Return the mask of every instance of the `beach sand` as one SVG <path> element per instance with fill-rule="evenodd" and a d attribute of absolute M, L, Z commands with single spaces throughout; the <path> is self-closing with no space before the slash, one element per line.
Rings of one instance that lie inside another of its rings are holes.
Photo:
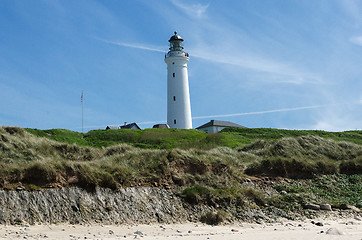
<path fill-rule="evenodd" d="M 172 224 L 164 225 L 160 224 L 144 225 L 72 225 L 68 224 L 50 225 L 28 225 L 20 226 L 0 225 L 0 237 L 3 239 L 142 239 L 149 240 L 158 239 L 162 240 L 164 239 L 201 240 L 201 239 L 220 240 L 248 239 L 255 240 L 281 240 L 285 239 L 292 240 L 321 240 L 325 239 L 332 240 L 362 240 L 362 221 L 358 218 L 353 219 L 323 220 L 290 221 L 286 220 L 271 224 L 253 224 L 245 223 L 217 226 L 212 226 L 199 223 Z"/>

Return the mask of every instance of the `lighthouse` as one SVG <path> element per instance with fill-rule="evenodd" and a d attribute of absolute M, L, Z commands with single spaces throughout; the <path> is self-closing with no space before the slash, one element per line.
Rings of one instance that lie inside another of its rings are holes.
<path fill-rule="evenodd" d="M 175 31 L 174 34 L 169 40 L 170 45 L 169 51 L 165 56 L 165 61 L 167 65 L 167 123 L 171 128 L 186 129 L 192 129 L 192 124 L 190 100 L 188 77 L 187 64 L 189 60 L 189 55 L 184 51 L 183 44 L 183 39 Z"/>

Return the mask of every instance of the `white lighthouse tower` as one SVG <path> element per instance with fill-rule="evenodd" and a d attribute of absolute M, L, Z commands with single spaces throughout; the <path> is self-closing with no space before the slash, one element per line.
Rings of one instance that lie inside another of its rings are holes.
<path fill-rule="evenodd" d="M 189 57 L 188 53 L 185 53 L 183 46 L 183 39 L 176 33 L 169 39 L 170 45 L 169 52 L 165 56 L 165 61 L 167 64 L 167 123 L 171 128 L 186 129 L 192 129 L 192 124 L 188 78 L 187 63 L 189 61 Z"/>

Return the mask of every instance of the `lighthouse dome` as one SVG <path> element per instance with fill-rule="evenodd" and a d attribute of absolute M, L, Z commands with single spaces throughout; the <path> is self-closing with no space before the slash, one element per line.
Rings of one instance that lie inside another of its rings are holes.
<path fill-rule="evenodd" d="M 173 36 L 170 38 L 169 42 L 177 40 L 182 41 L 184 41 L 181 36 L 178 35 L 176 31 L 175 31 Z"/>

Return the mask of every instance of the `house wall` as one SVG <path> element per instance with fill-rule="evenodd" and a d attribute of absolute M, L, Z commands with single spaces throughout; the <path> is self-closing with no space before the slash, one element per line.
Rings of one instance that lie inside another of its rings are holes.
<path fill-rule="evenodd" d="M 197 130 L 204 131 L 205 131 L 209 133 L 216 133 L 220 131 L 226 127 L 216 126 L 209 126 L 211 127 L 201 128 L 203 129 L 199 129 Z"/>

